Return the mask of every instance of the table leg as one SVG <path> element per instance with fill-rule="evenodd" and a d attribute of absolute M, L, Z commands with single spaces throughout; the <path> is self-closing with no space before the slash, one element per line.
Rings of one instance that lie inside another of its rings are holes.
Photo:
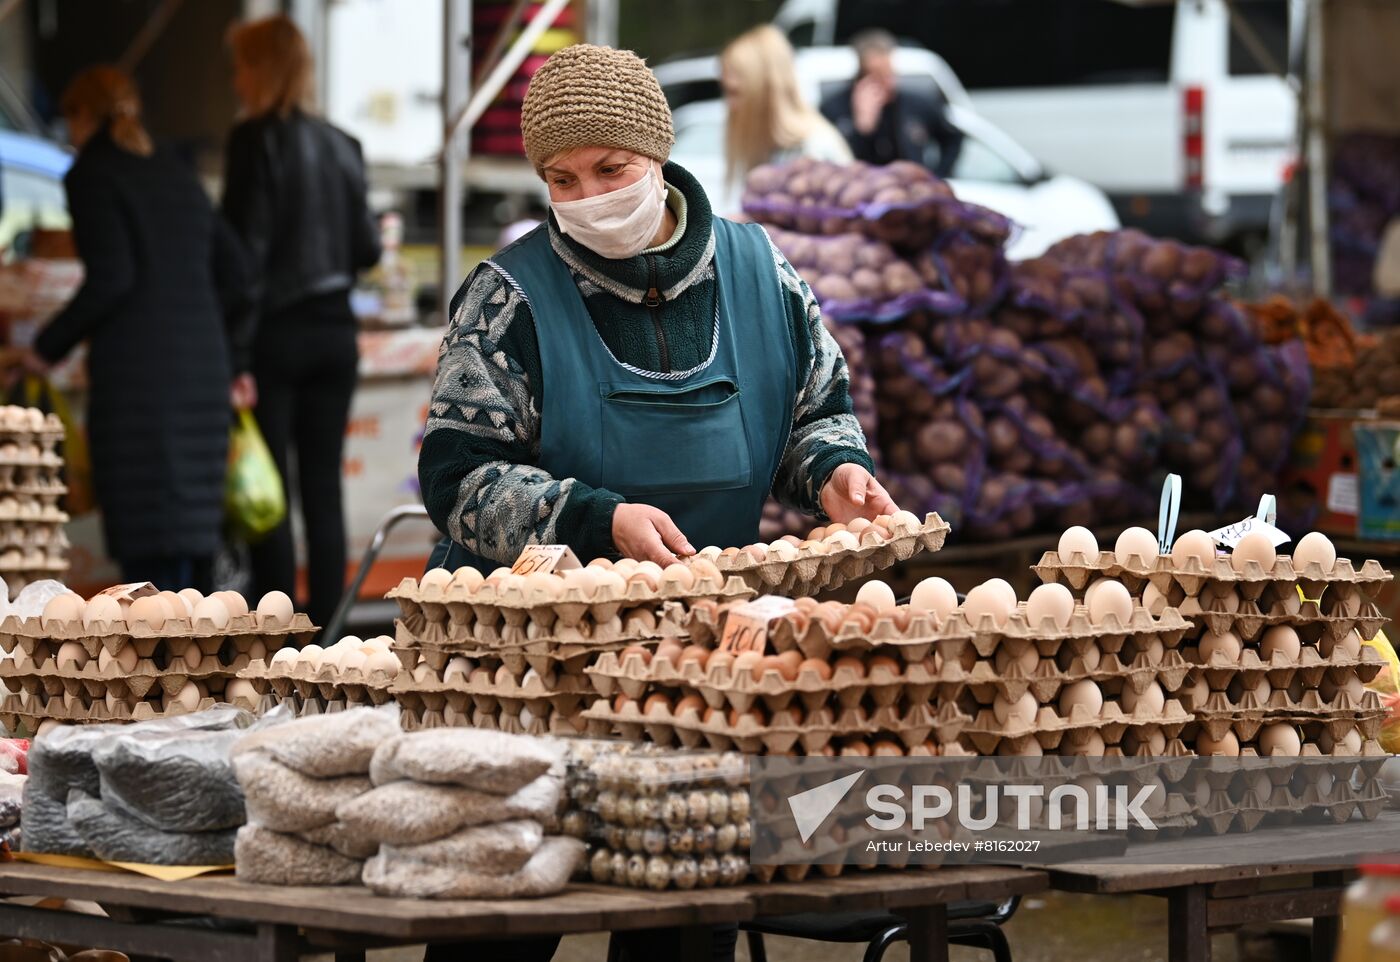
<path fill-rule="evenodd" d="M 713 962 L 714 955 L 713 938 L 714 934 L 712 925 L 686 926 L 680 930 L 680 950 L 678 962 Z"/>
<path fill-rule="evenodd" d="M 297 962 L 301 957 L 302 945 L 296 928 L 278 925 L 259 925 L 257 931 L 257 939 L 256 956 L 257 962 Z"/>
<path fill-rule="evenodd" d="M 1341 918 L 1339 914 L 1314 917 L 1311 938 L 1311 962 L 1330 962 L 1334 959 L 1341 935 Z M 1344 891 L 1351 876 L 1344 872 L 1318 872 L 1314 877 L 1314 887 L 1319 888 L 1336 888 Z"/>
<path fill-rule="evenodd" d="M 1173 889 L 1168 892 L 1168 926 L 1169 962 L 1211 962 L 1211 947 L 1207 913 L 1208 892 L 1205 886 L 1197 885 Z"/>
<path fill-rule="evenodd" d="M 914 907 L 898 911 L 907 921 L 909 953 L 910 962 L 948 962 L 948 925 L 947 908 L 945 904 L 935 905 Z"/>

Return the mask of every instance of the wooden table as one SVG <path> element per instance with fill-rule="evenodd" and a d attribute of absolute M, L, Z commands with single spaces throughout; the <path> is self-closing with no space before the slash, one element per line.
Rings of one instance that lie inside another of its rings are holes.
<path fill-rule="evenodd" d="M 1210 935 L 1253 923 L 1313 918 L 1312 957 L 1317 962 L 1332 960 L 1339 932 L 1339 912 L 1345 887 L 1354 875 L 1353 866 L 1388 854 L 1377 842 L 1383 837 L 1393 841 L 1400 830 L 1400 812 L 1385 812 L 1374 822 L 1356 821 L 1322 830 L 1316 825 L 1271 828 L 1229 838 L 1232 848 L 1245 846 L 1249 864 L 1218 865 L 1220 840 L 1203 836 L 1176 841 L 1173 861 L 1180 863 L 1199 857 L 1199 864 L 1159 864 L 1163 854 L 1152 845 L 1131 845 L 1126 853 L 1101 863 L 1073 862 L 1045 866 L 1053 889 L 1077 893 L 1158 895 L 1168 899 L 1169 962 L 1207 962 L 1211 957 Z"/>
<path fill-rule="evenodd" d="M 289 962 L 311 952 L 335 952 L 338 960 L 362 960 L 366 949 L 386 946 L 661 928 L 683 929 L 681 961 L 709 959 L 710 927 L 772 914 L 873 910 L 894 911 L 909 918 L 911 960 L 947 960 L 947 903 L 969 899 L 995 900 L 1044 890 L 1049 882 L 1043 872 L 1012 868 L 976 867 L 858 873 L 839 878 L 679 892 L 653 892 L 594 885 L 572 885 L 559 895 L 541 899 L 500 901 L 439 901 L 378 898 L 363 888 L 299 888 L 250 885 L 224 875 L 168 884 L 139 876 L 15 863 L 0 864 L 0 895 L 63 898 L 100 903 L 112 917 L 103 918 L 0 903 L 0 934 L 105 947 L 134 954 L 197 962 Z M 222 920 L 224 927 L 178 925 L 191 919 Z"/>

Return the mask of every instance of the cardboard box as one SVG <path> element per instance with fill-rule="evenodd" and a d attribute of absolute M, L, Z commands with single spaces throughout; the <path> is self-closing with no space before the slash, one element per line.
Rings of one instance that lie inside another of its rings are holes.
<path fill-rule="evenodd" d="M 1360 500 L 1358 534 L 1362 539 L 1400 541 L 1400 466 L 1397 448 L 1400 443 L 1400 422 L 1394 421 L 1357 422 L 1353 430 L 1357 454 Z"/>
<path fill-rule="evenodd" d="M 1341 536 L 1357 536 L 1360 501 L 1354 425 L 1373 419 L 1375 415 L 1352 411 L 1316 411 L 1311 411 L 1296 439 L 1280 483 L 1280 512 L 1295 526 Z"/>

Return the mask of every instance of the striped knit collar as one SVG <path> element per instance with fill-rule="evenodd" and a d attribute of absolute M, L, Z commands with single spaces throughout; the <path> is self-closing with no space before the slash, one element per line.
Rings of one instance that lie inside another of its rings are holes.
<path fill-rule="evenodd" d="M 708 275 L 714 253 L 713 213 L 708 199 L 695 177 L 676 164 L 667 162 L 662 169 L 667 186 L 680 192 L 685 202 L 679 240 L 632 258 L 617 260 L 604 258 L 560 232 L 553 214 L 548 218 L 551 246 L 570 270 L 623 301 L 636 304 L 642 303 L 650 284 L 651 261 L 655 264 L 657 284 L 664 300 L 671 300 Z"/>

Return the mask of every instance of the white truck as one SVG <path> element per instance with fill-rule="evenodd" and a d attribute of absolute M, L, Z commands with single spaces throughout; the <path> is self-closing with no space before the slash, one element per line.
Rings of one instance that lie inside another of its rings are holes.
<path fill-rule="evenodd" d="M 1297 99 L 1280 71 L 1286 71 L 1306 0 L 887 0 L 786 0 L 774 20 L 798 46 L 842 44 L 865 28 L 879 27 L 941 55 L 963 84 L 977 113 L 1005 131 L 1051 171 L 1081 178 L 1107 191 L 1125 225 L 1253 253 L 1267 238 L 1272 205 L 1296 162 Z"/>

